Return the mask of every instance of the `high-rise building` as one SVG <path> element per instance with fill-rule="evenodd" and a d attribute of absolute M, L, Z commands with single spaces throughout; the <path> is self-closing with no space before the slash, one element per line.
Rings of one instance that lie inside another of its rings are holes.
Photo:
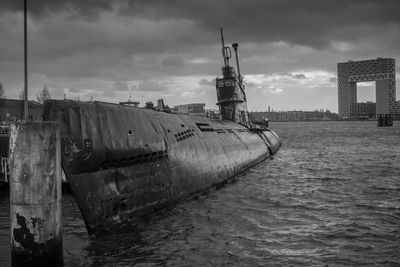
<path fill-rule="evenodd" d="M 371 101 L 367 101 L 366 103 L 362 102 L 363 103 L 357 103 L 356 105 L 357 107 L 356 112 L 356 116 L 359 117 L 367 117 L 371 118 L 376 116 L 376 103 L 375 103 Z"/>
<path fill-rule="evenodd" d="M 342 117 L 352 117 L 357 116 L 357 82 L 374 81 L 376 82 L 376 115 L 392 114 L 396 114 L 400 108 L 397 107 L 396 98 L 396 87 L 395 83 L 396 79 L 395 72 L 395 60 L 392 58 L 379 58 L 371 60 L 353 61 L 350 60 L 347 62 L 337 64 L 338 86 L 338 103 L 339 115 Z"/>

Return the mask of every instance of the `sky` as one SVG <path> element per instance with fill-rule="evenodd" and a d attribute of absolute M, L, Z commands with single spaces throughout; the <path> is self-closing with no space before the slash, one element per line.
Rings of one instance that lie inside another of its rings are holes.
<path fill-rule="evenodd" d="M 64 98 L 113 102 L 132 100 L 143 103 L 163 98 L 165 103 L 170 106 L 189 103 L 205 103 L 208 109 L 216 108 L 215 78 L 221 76 L 222 58 L 219 28 L 223 26 L 226 45 L 239 42 L 239 59 L 241 72 L 245 79 L 249 111 L 266 111 L 269 105 L 273 110 L 312 110 L 322 108 L 337 112 L 337 93 L 336 70 L 338 62 L 386 57 L 395 58 L 396 62 L 397 86 L 400 78 L 400 1 L 392 0 L 220 0 L 28 0 L 28 61 L 29 99 L 36 100 L 36 96 L 45 85 L 54 99 Z M 6 89 L 8 98 L 18 98 L 23 86 L 23 0 L 0 0 L 0 81 Z M 358 102 L 375 101 L 375 82 L 358 83 Z M 400 100 L 400 90 L 397 88 L 397 100 Z"/>

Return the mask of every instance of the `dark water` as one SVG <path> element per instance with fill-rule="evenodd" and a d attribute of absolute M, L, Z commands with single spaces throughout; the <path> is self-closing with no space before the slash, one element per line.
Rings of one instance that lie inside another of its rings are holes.
<path fill-rule="evenodd" d="M 390 266 L 400 266 L 400 123 L 396 121 L 394 127 L 380 128 L 373 122 L 351 122 L 276 123 L 271 125 L 283 139 L 283 146 L 273 160 L 268 160 L 250 170 L 222 189 L 183 203 L 172 209 L 151 218 L 146 229 L 139 233 L 128 233 L 98 238 L 88 238 L 78 209 L 72 197 L 66 196 L 63 203 L 64 225 L 64 261 L 67 266 L 155 266 L 159 265 L 176 266 L 207 266 L 212 265 L 269 266 L 363 266 L 367 265 Z M 0 196 L 0 266 L 10 265 L 8 201 L 7 195 L 4 191 Z"/>

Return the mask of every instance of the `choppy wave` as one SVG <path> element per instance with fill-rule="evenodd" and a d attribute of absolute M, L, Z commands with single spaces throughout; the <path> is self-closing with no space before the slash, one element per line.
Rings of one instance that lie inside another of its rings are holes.
<path fill-rule="evenodd" d="M 151 217 L 142 232 L 93 238 L 87 236 L 79 211 L 72 197 L 65 197 L 64 202 L 64 257 L 66 266 L 164 266 L 218 266 L 222 265 L 253 266 L 363 266 L 367 265 L 388 266 L 400 266 L 400 123 L 396 121 L 394 127 L 381 128 L 375 126 L 376 122 L 332 122 L 276 123 L 272 125 L 284 141 L 282 148 L 273 160 L 267 160 L 239 177 L 232 183 L 221 189 L 180 204 L 172 209 Z M 1 198 L 0 210 L 0 265 L 9 264 L 8 253 L 8 228 L 7 207 L 5 198 Z"/>

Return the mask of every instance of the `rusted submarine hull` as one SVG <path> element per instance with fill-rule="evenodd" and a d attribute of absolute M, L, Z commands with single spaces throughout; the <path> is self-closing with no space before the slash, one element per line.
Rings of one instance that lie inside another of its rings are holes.
<path fill-rule="evenodd" d="M 273 131 L 265 130 L 253 131 L 237 123 L 226 121 L 166 113 L 157 111 L 99 102 L 89 103 L 66 100 L 51 100 L 44 105 L 44 120 L 60 120 L 62 124 L 61 132 L 62 152 L 62 165 L 73 193 L 81 210 L 89 233 L 99 234 L 111 231 L 126 223 L 131 224 L 139 217 L 177 202 L 196 192 L 217 186 L 274 154 L 282 143 Z"/>
<path fill-rule="evenodd" d="M 2 133 L 0 128 L 0 187 L 3 182 L 8 182 L 8 172 L 9 168 L 8 164 L 9 144 L 9 134 L 7 133 Z"/>

